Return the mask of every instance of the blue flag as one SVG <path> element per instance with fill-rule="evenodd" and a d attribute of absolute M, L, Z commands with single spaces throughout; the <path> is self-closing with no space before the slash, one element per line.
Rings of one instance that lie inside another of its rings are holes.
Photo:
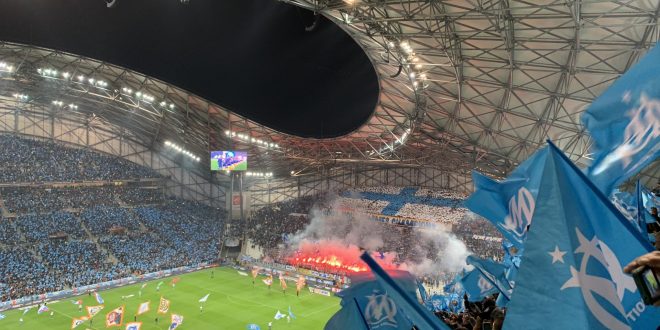
<path fill-rule="evenodd" d="M 402 310 L 398 303 L 372 274 L 364 273 L 351 276 L 351 286 L 338 294 L 342 299 L 340 304 L 342 308 L 328 321 L 325 327 L 326 330 L 361 329 L 380 329 L 387 330 L 392 329 L 412 328 L 413 323 Z M 416 287 L 414 278 L 408 272 L 394 271 L 397 282 L 411 295 L 415 295 Z"/>
<path fill-rule="evenodd" d="M 612 203 L 625 218 L 633 224 L 641 233 L 645 233 L 647 227 L 643 226 L 640 226 L 640 222 L 638 206 L 639 205 L 638 198 L 638 193 L 633 194 L 617 189 L 614 189 L 610 196 L 610 199 Z"/>
<path fill-rule="evenodd" d="M 535 215 L 535 222 L 529 233 L 517 278 L 515 291 L 509 303 L 504 325 L 506 329 L 655 329 L 660 319 L 660 309 L 645 306 L 632 278 L 622 272 L 623 267 L 635 258 L 653 249 L 621 215 L 605 196 L 552 144 L 551 151 L 543 167 L 543 175 Z"/>
<path fill-rule="evenodd" d="M 491 260 L 477 258 L 471 254 L 466 260 L 467 264 L 473 265 L 483 277 L 483 278 L 493 286 L 503 295 L 509 300 L 513 288 L 511 283 L 506 278 L 506 267 L 502 264 L 497 263 Z"/>
<path fill-rule="evenodd" d="M 462 295 L 464 290 L 462 286 L 461 285 L 461 280 L 466 274 L 465 270 L 464 270 L 460 272 L 462 273 L 456 275 L 451 282 L 443 287 L 443 291 L 447 293 L 456 293 L 460 295 Z"/>
<path fill-rule="evenodd" d="M 472 174 L 475 191 L 465 202 L 465 206 L 473 212 L 480 215 L 490 221 L 503 235 L 506 239 L 522 250 L 527 230 L 531 224 L 540 181 L 539 164 L 543 163 L 547 155 L 547 148 L 542 148 L 515 169 L 507 179 L 499 182 L 475 171 Z"/>
<path fill-rule="evenodd" d="M 379 284 L 383 287 L 392 300 L 392 303 L 396 305 L 418 329 L 439 330 L 451 330 L 448 326 L 441 321 L 432 313 L 417 302 L 414 292 L 407 289 L 396 283 L 376 262 L 367 252 L 362 254 L 361 258 L 369 267 L 377 279 Z M 407 329 L 412 327 L 407 326 L 405 327 L 399 327 L 399 329 Z M 378 328 L 373 326 L 370 328 Z"/>
<path fill-rule="evenodd" d="M 461 280 L 461 284 L 468 296 L 468 301 L 473 302 L 480 301 L 488 296 L 493 294 L 499 292 L 497 288 L 489 281 L 483 276 L 479 270 L 475 269 L 467 273 Z"/>
<path fill-rule="evenodd" d="M 422 283 L 418 280 L 416 280 L 417 288 L 418 286 L 418 291 L 423 302 L 427 301 L 428 297 L 427 296 L 426 290 Z"/>
<path fill-rule="evenodd" d="M 643 232 L 647 235 L 642 235 L 649 238 L 649 242 L 654 243 L 656 242 L 655 234 L 649 232 L 647 225 L 656 222 L 655 218 L 651 215 L 651 208 L 656 207 L 657 209 L 660 205 L 660 198 L 656 196 L 649 190 L 641 184 L 638 179 L 637 186 L 637 200 L 638 204 L 637 206 L 639 226 L 643 228 Z"/>
<path fill-rule="evenodd" d="M 644 224 L 655 222 L 655 220 L 651 214 L 651 208 L 656 206 L 656 208 L 660 207 L 660 197 L 654 195 L 650 190 L 645 187 L 638 181 L 638 201 L 639 203 L 637 208 L 640 213 L 640 222 Z"/>
<path fill-rule="evenodd" d="M 37 312 L 39 313 L 37 314 L 43 314 L 41 313 L 48 312 L 49 310 L 49 309 L 45 303 L 43 304 L 39 307 Z"/>
<path fill-rule="evenodd" d="M 428 298 L 425 302 L 425 304 L 426 308 L 433 312 L 436 312 L 446 310 L 447 305 L 446 304 L 446 299 L 444 295 L 436 294 L 435 294 Z"/>
<path fill-rule="evenodd" d="M 289 306 L 288 309 L 288 313 L 290 317 L 290 318 L 295 320 L 296 318 L 292 311 L 291 306 Z"/>
<path fill-rule="evenodd" d="M 638 172 L 660 156 L 660 45 L 656 45 L 643 59 L 619 78 L 602 94 L 596 99 L 582 115 L 582 122 L 589 132 L 594 143 L 594 160 L 588 170 L 588 176 L 602 192 L 608 195 L 615 187 Z"/>
<path fill-rule="evenodd" d="M 363 309 L 355 296 L 351 299 L 342 299 L 341 306 L 342 306 L 341 310 L 334 314 L 326 324 L 324 328 L 326 330 L 355 329 L 358 330 L 370 330 L 370 323 L 365 318 Z M 395 321 L 386 324 L 384 329 L 396 329 L 396 324 L 393 326 L 389 325 L 395 322 Z"/>
<path fill-rule="evenodd" d="M 97 292 L 95 292 L 94 295 L 96 300 L 98 304 L 104 304 L 104 301 L 100 294 Z"/>

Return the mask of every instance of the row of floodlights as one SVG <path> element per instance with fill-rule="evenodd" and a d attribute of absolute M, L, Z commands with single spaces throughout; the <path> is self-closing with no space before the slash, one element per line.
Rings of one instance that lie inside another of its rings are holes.
<path fill-rule="evenodd" d="M 67 107 L 71 109 L 78 109 L 78 106 L 72 103 L 68 104 L 66 104 L 62 101 L 58 100 L 55 100 L 51 102 L 53 106 L 63 107 Z M 12 96 L 19 101 L 25 102 L 29 99 L 29 95 L 20 93 L 14 93 Z"/>
<path fill-rule="evenodd" d="M 409 42 L 404 40 L 399 43 L 398 46 L 402 53 L 406 55 L 406 56 L 403 60 L 407 68 L 410 68 L 409 76 L 412 81 L 413 86 L 416 90 L 420 87 L 426 87 L 425 81 L 427 80 L 426 74 L 422 72 L 423 65 L 419 63 L 419 59 L 416 55 L 412 47 Z M 394 49 L 396 45 L 393 40 L 388 43 L 390 49 Z M 413 66 L 411 69 L 411 65 Z"/>
<path fill-rule="evenodd" d="M 277 149 L 280 148 L 278 144 L 270 142 L 265 141 L 251 137 L 247 134 L 238 133 L 227 130 L 226 129 L 225 134 L 225 135 L 232 138 L 236 138 L 245 142 L 251 143 L 263 147 L 269 148 L 273 148 Z"/>
<path fill-rule="evenodd" d="M 165 141 L 165 146 L 166 146 L 178 152 L 187 156 L 198 163 L 200 161 L 200 157 L 196 156 L 191 152 L 169 141 Z"/>
<path fill-rule="evenodd" d="M 14 70 L 14 66 L 5 62 L 0 62 L 0 71 L 9 72 L 13 72 Z"/>
<path fill-rule="evenodd" d="M 78 109 L 78 106 L 72 103 L 67 105 L 62 101 L 58 100 L 54 100 L 53 102 L 52 100 L 52 104 L 59 107 L 67 107 L 74 110 Z"/>
<path fill-rule="evenodd" d="M 37 69 L 38 73 L 45 77 L 56 78 L 61 77 L 65 79 L 73 79 L 72 73 L 66 72 L 59 72 L 58 70 L 45 68 Z M 88 82 L 91 85 L 102 88 L 108 87 L 108 82 L 98 79 L 88 78 L 83 75 L 78 75 L 75 79 L 80 83 Z"/>
<path fill-rule="evenodd" d="M 122 90 L 123 93 L 129 95 L 133 95 L 137 98 L 147 102 L 152 103 L 155 101 L 155 97 L 152 96 L 146 93 L 144 93 L 140 91 L 135 91 L 135 93 L 132 89 L 124 87 Z M 163 105 L 162 101 L 160 106 L 167 105 L 166 101 Z M 172 103 L 172 107 L 174 106 Z"/>
<path fill-rule="evenodd" d="M 107 82 L 99 79 L 89 78 L 82 75 L 75 77 L 69 72 L 60 72 L 56 69 L 42 68 L 37 69 L 38 73 L 45 77 L 56 78 L 61 77 L 65 79 L 76 79 L 80 83 L 84 83 L 86 82 L 93 86 L 100 88 L 105 88 L 109 86 Z M 124 86 L 122 89 L 122 93 L 128 95 L 133 96 L 137 99 L 150 103 L 155 102 L 155 97 L 140 91 L 134 91 L 130 88 Z M 165 101 L 161 101 L 159 105 L 164 108 L 174 109 L 175 105 L 173 103 L 169 103 Z M 1 65 L 0 69 L 2 69 Z"/>
<path fill-rule="evenodd" d="M 23 101 L 24 102 L 28 100 L 29 98 L 30 97 L 26 94 L 18 93 L 14 93 L 12 96 L 19 101 Z"/>

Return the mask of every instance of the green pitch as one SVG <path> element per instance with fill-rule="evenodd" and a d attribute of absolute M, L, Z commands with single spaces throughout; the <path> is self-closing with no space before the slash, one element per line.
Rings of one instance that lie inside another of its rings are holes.
<path fill-rule="evenodd" d="M 163 279 L 164 283 L 156 293 L 157 280 L 148 282 L 140 298 L 138 293 L 142 283 L 100 292 L 106 307 L 90 322 L 80 325 L 75 329 L 105 329 L 105 314 L 124 304 L 126 312 L 122 324 L 133 322 L 138 305 L 143 302 L 151 301 L 150 311 L 137 317 L 137 321 L 142 323 L 141 329 L 168 329 L 170 322 L 170 313 L 184 315 L 184 322 L 178 329 L 219 329 L 241 330 L 251 323 L 256 323 L 264 330 L 268 329 L 267 322 L 273 322 L 273 330 L 322 329 L 327 321 L 339 308 L 339 299 L 335 297 L 327 297 L 310 293 L 306 288 L 298 298 L 295 294 L 295 282 L 288 282 L 289 287 L 286 294 L 282 293 L 276 277 L 270 292 L 259 276 L 253 286 L 251 277 L 238 275 L 236 270 L 223 267 L 213 269 L 215 278 L 211 278 L 211 269 L 179 276 L 180 280 L 174 288 L 170 285 L 171 278 Z M 39 330 L 54 329 L 70 329 L 72 318 L 86 315 L 86 311 L 81 312 L 70 300 L 82 299 L 84 306 L 98 305 L 94 297 L 87 294 L 48 304 L 50 311 L 39 315 L 34 307 L 24 316 L 22 310 L 5 311 L 6 318 L 0 321 L 0 329 L 8 330 L 19 329 L 35 329 Z M 161 295 L 171 301 L 170 310 L 167 315 L 157 314 L 158 303 Z M 277 311 L 287 314 L 289 305 L 296 319 L 287 324 L 286 318 L 275 321 L 273 317 Z M 208 293 L 210 295 L 201 312 L 198 300 Z M 122 300 L 122 296 L 131 295 L 135 296 Z M 126 326 L 109 328 L 123 330 Z M 157 315 L 159 320 L 155 322 Z"/>

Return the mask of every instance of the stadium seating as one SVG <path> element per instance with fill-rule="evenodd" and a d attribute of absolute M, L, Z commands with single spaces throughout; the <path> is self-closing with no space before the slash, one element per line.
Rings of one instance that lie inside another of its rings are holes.
<path fill-rule="evenodd" d="M 245 228 L 237 227 L 235 235 L 240 236 L 242 228 L 255 244 L 265 249 L 265 254 L 276 257 L 271 251 L 287 241 L 289 237 L 305 227 L 310 221 L 309 217 L 298 214 L 309 214 L 314 206 L 323 213 L 338 206 L 343 210 L 355 211 L 379 214 L 387 214 L 386 208 L 394 204 L 409 212 L 406 216 L 439 223 L 449 223 L 455 235 L 465 242 L 469 250 L 481 257 L 494 258 L 498 260 L 502 259 L 501 235 L 493 226 L 483 219 L 466 216 L 467 210 L 462 207 L 462 200 L 465 196 L 448 191 L 384 186 L 386 187 L 363 187 L 342 192 L 335 200 L 324 195 L 301 198 L 273 204 L 262 208 L 252 214 Z M 397 252 L 399 261 L 412 260 L 419 260 L 427 255 L 435 258 L 433 251 L 422 253 L 413 249 L 407 242 L 414 241 L 419 234 L 404 227 L 382 224 L 374 229 L 381 231 L 377 236 L 385 238 L 383 250 Z M 394 214 L 401 216 L 403 212 L 400 211 Z M 350 212 L 345 216 L 352 217 Z"/>
<path fill-rule="evenodd" d="M 42 214 L 33 214 L 21 215 L 17 218 L 16 223 L 17 227 L 21 230 L 26 239 L 31 242 L 49 239 L 49 235 L 56 235 L 62 232 L 66 236 L 76 239 L 84 238 L 86 235 L 79 222 L 68 212 L 57 211 L 52 213 Z"/>
<path fill-rule="evenodd" d="M 0 189 L 4 217 L 0 217 L 0 287 L 1 301 L 120 278 L 131 275 L 214 261 L 218 256 L 223 235 L 233 238 L 249 237 L 253 242 L 268 251 L 275 250 L 295 233 L 305 228 L 310 222 L 310 212 L 314 206 L 321 212 L 328 212 L 339 204 L 342 209 L 380 214 L 421 218 L 430 221 L 458 224 L 454 229 L 472 251 L 483 257 L 498 257 L 499 245 L 497 232 L 477 220 L 465 218 L 460 196 L 450 192 L 406 187 L 365 187 L 343 192 L 335 199 L 325 195 L 309 196 L 270 205 L 254 211 L 245 223 L 233 221 L 224 234 L 225 211 L 199 203 L 164 197 L 158 186 L 82 186 L 74 183 L 78 180 L 104 181 L 110 180 L 159 177 L 153 171 L 119 159 L 85 150 L 70 148 L 52 143 L 0 135 L 0 160 L 8 165 L 0 168 L 0 182 L 17 183 Z M 432 246 L 426 251 L 412 250 L 407 242 L 417 239 L 418 233 L 409 227 L 379 223 L 374 229 L 384 240 L 384 250 L 397 252 L 399 262 L 437 256 Z M 38 185 L 17 184 L 50 181 L 71 182 L 70 186 L 46 188 Z M 437 281 L 447 280 L 451 274 L 429 274 L 428 278 Z"/>
<path fill-rule="evenodd" d="M 0 181 L 16 184 L 0 188 L 0 198 L 4 206 L 0 222 L 0 284 L 0 301 L 122 278 L 131 275 L 214 261 L 218 258 L 225 212 L 196 202 L 164 198 L 162 190 L 155 186 L 81 186 L 75 182 L 83 179 L 102 183 L 108 180 L 127 180 L 159 177 L 155 172 L 127 161 L 85 150 L 70 148 L 49 142 L 37 141 L 0 134 Z M 69 182 L 66 187 L 44 187 L 27 182 Z"/>
<path fill-rule="evenodd" d="M 123 159 L 102 154 L 88 150 L 68 147 L 51 142 L 33 140 L 9 135 L 0 135 L 0 161 L 3 165 L 0 169 L 0 183 L 33 182 L 66 182 L 82 180 L 111 180 L 137 178 L 154 178 L 161 177 L 156 172 L 148 168 L 135 164 Z"/>

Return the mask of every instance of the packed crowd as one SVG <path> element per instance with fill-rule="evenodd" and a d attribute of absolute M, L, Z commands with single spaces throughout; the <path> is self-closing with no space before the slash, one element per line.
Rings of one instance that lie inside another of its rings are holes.
<path fill-rule="evenodd" d="M 44 214 L 28 214 L 19 216 L 16 220 L 16 224 L 25 237 L 29 241 L 37 241 L 46 240 L 53 236 L 64 237 L 70 237 L 74 239 L 86 238 L 86 234 L 78 221 L 71 213 L 60 211 Z"/>
<path fill-rule="evenodd" d="M 65 147 L 53 143 L 34 141 L 0 134 L 0 182 L 13 182 L 17 183 L 67 181 L 67 187 L 45 187 L 38 185 L 1 188 L 0 195 L 4 207 L 0 216 L 0 274 L 0 301 L 122 278 L 131 275 L 214 261 L 218 258 L 225 212 L 196 202 L 165 198 L 161 188 L 143 183 L 132 183 L 116 186 L 80 186 L 71 181 L 84 180 L 98 181 L 116 179 L 151 178 L 159 176 L 151 170 L 126 161 L 84 150 Z"/>
<path fill-rule="evenodd" d="M 11 221 L 0 216 L 0 245 L 12 245 L 16 244 L 20 242 L 20 238 L 15 228 L 15 224 Z"/>
<path fill-rule="evenodd" d="M 111 180 L 137 178 L 154 178 L 159 176 L 155 171 L 120 158 L 102 154 L 89 150 L 68 147 L 53 142 L 33 140 L 12 135 L 0 135 L 0 165 L 0 183 L 33 182 L 68 182 L 80 180 Z"/>
<path fill-rule="evenodd" d="M 452 227 L 454 234 L 464 242 L 469 250 L 474 254 L 482 258 L 501 261 L 503 257 L 502 244 L 502 236 L 498 230 L 488 221 L 479 217 L 475 218 L 465 217 Z"/>
<path fill-rule="evenodd" d="M 478 302 L 469 302 L 465 295 L 462 302 L 458 302 L 449 308 L 461 305 L 464 307 L 463 311 L 444 311 L 436 312 L 436 316 L 452 329 L 457 330 L 501 330 L 506 312 L 506 308 L 498 308 L 496 305 L 496 295 L 495 295 Z"/>
<path fill-rule="evenodd" d="M 283 242 L 286 236 L 303 229 L 309 222 L 308 216 L 296 216 L 290 217 L 291 214 L 308 214 L 319 197 L 313 196 L 308 196 L 292 200 L 273 204 L 262 208 L 253 213 L 247 220 L 245 227 L 246 235 L 255 243 L 265 249 L 273 249 Z"/>
<path fill-rule="evenodd" d="M 73 208 L 84 208 L 101 203 L 106 203 L 112 206 L 117 206 L 117 201 L 106 197 L 110 189 L 106 188 L 82 188 L 60 189 L 55 188 L 51 189 L 21 187 L 4 188 L 0 193 L 0 195 L 4 201 L 5 207 L 10 213 L 22 214 L 29 213 L 43 213 Z"/>
<path fill-rule="evenodd" d="M 344 192 L 335 198 L 324 195 L 307 197 L 274 204 L 262 208 L 253 213 L 244 226 L 237 222 L 235 226 L 230 226 L 230 235 L 241 237 L 244 233 L 255 243 L 266 250 L 273 249 L 286 242 L 289 237 L 306 227 L 310 220 L 308 215 L 313 207 L 322 212 L 330 212 L 335 208 L 346 212 L 346 217 L 358 216 L 362 213 L 380 213 L 373 210 L 381 211 L 390 202 L 363 198 L 365 193 L 411 196 L 417 195 L 418 201 L 423 200 L 430 204 L 405 204 L 411 207 L 410 212 L 418 216 L 425 215 L 437 222 L 450 223 L 453 233 L 464 242 L 470 251 L 483 258 L 501 259 L 501 235 L 492 225 L 483 219 L 467 216 L 467 210 L 459 206 L 462 195 L 442 190 L 437 191 L 397 187 L 370 187 L 359 189 L 363 192 L 359 195 L 354 192 Z M 417 232 L 405 226 L 399 226 L 383 223 L 380 235 L 392 239 L 383 250 L 396 252 L 402 260 L 415 260 L 423 257 L 419 251 L 412 251 L 406 242 L 416 241 Z M 434 205 L 442 204 L 451 205 L 450 207 L 442 206 L 446 213 L 440 215 L 425 211 Z M 433 247 L 429 247 L 429 256 L 434 256 Z"/>
<path fill-rule="evenodd" d="M 120 204 L 133 205 L 156 204 L 163 203 L 162 192 L 157 189 L 142 187 L 120 186 L 82 187 L 73 186 L 66 188 L 20 187 L 11 187 L 0 190 L 0 196 L 4 201 L 6 209 L 11 213 L 42 213 L 57 210 L 89 208 L 93 206 L 120 206 Z"/>
<path fill-rule="evenodd" d="M 141 221 L 149 231 L 154 233 L 176 248 L 177 253 L 188 259 L 184 262 L 190 264 L 212 261 L 216 259 L 218 254 L 220 238 L 223 234 L 225 211 L 211 208 L 197 203 L 190 202 L 182 203 L 173 199 L 161 208 L 147 207 L 138 208 L 134 211 L 139 215 Z"/>
<path fill-rule="evenodd" d="M 0 219 L 0 276 L 0 293 L 2 300 L 13 299 L 28 295 L 60 290 L 69 287 L 86 285 L 128 276 L 183 266 L 216 261 L 218 257 L 225 212 L 197 203 L 171 199 L 164 205 L 141 206 L 133 209 L 119 207 L 101 206 L 84 209 L 79 218 L 70 212 L 59 211 L 38 214 L 34 213 L 20 215 L 15 219 Z M 84 227 L 88 228 L 92 236 L 85 232 Z"/>
<path fill-rule="evenodd" d="M 40 243 L 37 248 L 37 252 L 41 257 L 44 263 L 49 269 L 48 275 L 55 279 L 55 282 L 62 283 L 67 287 L 79 286 L 102 282 L 116 278 L 119 274 L 118 269 L 109 262 L 107 253 L 99 250 L 94 242 L 90 240 L 77 240 L 73 241 L 59 240 L 47 240 Z"/>
<path fill-rule="evenodd" d="M 4 265 L 0 269 L 0 281 L 5 289 L 3 291 L 2 301 L 13 299 L 29 295 L 40 294 L 49 291 L 54 291 L 63 288 L 64 282 L 55 281 L 49 274 L 48 268 L 41 262 L 36 257 L 33 251 L 22 245 L 13 245 L 0 248 L 0 264 Z"/>
<path fill-rule="evenodd" d="M 127 230 L 130 231 L 140 231 L 140 224 L 135 215 L 131 210 L 125 208 L 117 207 L 97 206 L 86 209 L 81 213 L 81 218 L 92 234 L 97 235 L 102 235 L 111 233 L 112 230 L 121 231 Z"/>

